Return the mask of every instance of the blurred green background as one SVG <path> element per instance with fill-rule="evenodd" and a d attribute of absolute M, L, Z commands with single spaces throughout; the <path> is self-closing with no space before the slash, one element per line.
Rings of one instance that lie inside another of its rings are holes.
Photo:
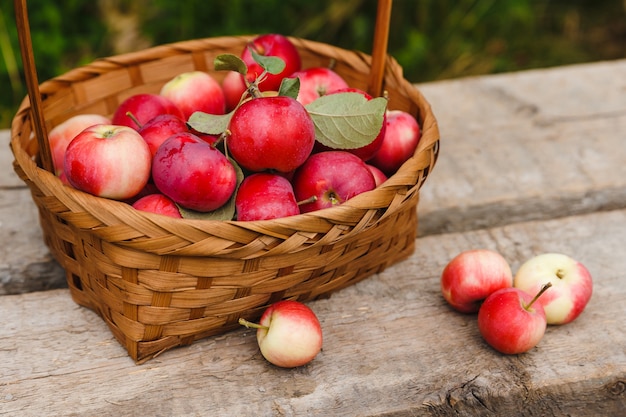
<path fill-rule="evenodd" d="M 394 0 L 388 50 L 404 68 L 405 78 L 413 82 L 424 82 L 473 75 L 494 73 L 594 61 L 626 58 L 626 0 Z M 273 32 L 301 37 L 371 53 L 377 0 L 231 0 L 225 1 L 173 0 L 65 0 L 53 3 L 48 0 L 28 0 L 28 10 L 39 80 L 43 81 L 100 57 L 141 49 L 158 44 L 202 37 Z M 3 0 L 0 10 L 0 87 L 0 128 L 8 128 L 19 103 L 26 94 L 14 16 L 13 1 Z"/>

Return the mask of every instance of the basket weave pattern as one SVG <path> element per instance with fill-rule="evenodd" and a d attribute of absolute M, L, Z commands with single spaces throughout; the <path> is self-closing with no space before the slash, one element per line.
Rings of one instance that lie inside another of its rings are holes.
<path fill-rule="evenodd" d="M 419 190 L 436 161 L 439 145 L 439 131 L 430 106 L 415 87 L 403 78 L 401 67 L 388 57 L 384 78 L 390 109 L 401 109 L 416 116 L 422 128 L 422 137 L 414 156 L 383 185 L 333 208 L 281 219 L 249 222 L 176 219 L 138 211 L 124 203 L 95 197 L 63 185 L 57 177 L 38 166 L 38 147 L 34 132 L 29 100 L 25 99 L 13 120 L 11 146 L 15 157 L 14 170 L 27 185 L 38 208 L 45 242 L 66 273 L 69 288 L 75 302 L 94 310 L 105 320 L 114 335 L 137 363 L 147 360 L 163 351 L 236 328 L 240 317 L 253 320 L 258 318 L 267 305 L 284 298 L 306 301 L 326 296 L 382 270 L 413 253 L 416 234 Z M 125 98 L 141 92 L 157 93 L 165 82 L 182 72 L 195 70 L 210 71 L 215 57 L 223 53 L 239 54 L 250 37 L 220 37 L 179 42 L 100 60 L 40 84 L 47 130 L 76 114 L 93 112 L 110 116 Z M 371 61 L 369 55 L 291 37 L 301 54 L 304 67 L 335 65 L 334 69 L 353 87 L 367 89 Z M 224 73 L 211 72 L 220 81 Z"/>

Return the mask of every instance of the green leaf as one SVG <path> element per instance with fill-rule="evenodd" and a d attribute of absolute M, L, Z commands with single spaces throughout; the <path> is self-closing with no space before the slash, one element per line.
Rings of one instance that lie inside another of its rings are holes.
<path fill-rule="evenodd" d="M 325 95 L 308 104 L 306 108 L 311 116 L 315 125 L 316 139 L 324 145 L 337 149 L 353 149 L 365 146 L 372 142 L 381 130 L 387 105 L 387 99 L 380 97 L 369 100 L 359 93 L 353 92 L 345 92 Z"/>
<path fill-rule="evenodd" d="M 259 64 L 266 72 L 276 75 L 281 73 L 285 69 L 286 65 L 285 61 L 279 57 L 273 56 L 267 56 L 258 54 L 251 46 L 248 47 L 255 62 Z"/>
<path fill-rule="evenodd" d="M 182 217 L 188 219 L 211 220 L 223 221 L 232 220 L 235 216 L 235 200 L 238 188 L 244 178 L 244 172 L 234 159 L 228 158 L 231 163 L 232 163 L 236 173 L 237 183 L 235 189 L 228 202 L 216 210 L 209 212 L 201 212 L 188 209 L 178 205 L 178 207 Z"/>
<path fill-rule="evenodd" d="M 247 66 L 241 58 L 235 55 L 231 54 L 221 54 L 214 58 L 214 66 L 216 71 L 226 70 L 227 71 L 235 71 L 245 76 L 247 73 Z"/>
<path fill-rule="evenodd" d="M 294 78 L 283 78 L 280 85 L 278 94 L 281 96 L 287 96 L 296 99 L 298 95 L 300 87 L 300 81 L 298 77 Z"/>
<path fill-rule="evenodd" d="M 195 111 L 189 118 L 187 122 L 188 125 L 195 130 L 201 133 L 216 135 L 222 134 L 227 128 L 234 111 L 223 115 L 218 115 Z"/>

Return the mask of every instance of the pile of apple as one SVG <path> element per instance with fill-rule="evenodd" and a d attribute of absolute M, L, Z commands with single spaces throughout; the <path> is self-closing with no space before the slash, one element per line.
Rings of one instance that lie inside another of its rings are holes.
<path fill-rule="evenodd" d="M 562 325 L 572 322 L 582 313 L 592 295 L 592 279 L 590 273 L 581 263 L 566 255 L 558 253 L 546 253 L 532 257 L 520 266 L 515 276 L 505 258 L 496 251 L 484 249 L 476 249 L 462 252 L 453 258 L 445 267 L 441 276 L 441 290 L 444 298 L 452 308 L 463 313 L 478 313 L 478 326 L 480 334 L 487 343 L 496 350 L 505 354 L 516 354 L 525 352 L 535 347 L 543 337 L 548 325 Z"/>
<path fill-rule="evenodd" d="M 110 119 L 94 113 L 74 116 L 50 131 L 49 138 L 55 172 L 68 185 L 97 196 L 127 202 L 137 209 L 177 217 L 228 220 L 263 220 L 295 215 L 334 206 L 380 185 L 413 155 L 421 135 L 417 120 L 410 113 L 388 109 L 386 97 L 373 98 L 364 91 L 351 87 L 338 73 L 327 67 L 302 68 L 299 52 L 289 39 L 279 34 L 266 34 L 254 38 L 239 55 L 226 54 L 215 57 L 215 71 L 227 71 L 221 83 L 208 72 L 195 71 L 179 74 L 164 85 L 158 94 L 137 94 L 124 99 Z"/>

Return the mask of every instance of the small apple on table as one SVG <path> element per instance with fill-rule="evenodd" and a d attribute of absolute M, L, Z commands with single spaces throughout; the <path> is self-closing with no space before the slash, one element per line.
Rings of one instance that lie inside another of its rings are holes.
<path fill-rule="evenodd" d="M 450 261 L 443 270 L 441 277 L 441 289 L 444 299 L 455 309 L 463 313 L 474 313 L 478 311 L 483 301 L 492 293 L 499 289 L 511 287 L 513 283 L 513 275 L 509 264 L 503 256 L 495 251 L 487 249 L 475 249 L 461 252 Z"/>
<path fill-rule="evenodd" d="M 551 282 L 552 288 L 543 296 L 541 301 L 545 310 L 548 324 L 556 325 L 569 323 L 576 319 L 583 311 L 591 298 L 593 285 L 591 274 L 583 264 L 564 254 L 558 253 L 544 253 L 530 259 L 520 266 L 514 278 L 515 287 L 530 293 L 537 292 L 545 282 Z"/>
<path fill-rule="evenodd" d="M 256 329 L 257 342 L 264 358 L 275 366 L 286 368 L 292 368 L 302 366 L 312 361 L 322 349 L 323 339 L 321 325 L 315 313 L 307 306 L 301 302 L 290 300 L 282 300 L 271 305 L 265 310 L 260 319 L 259 323 L 252 323 L 242 318 L 238 321 L 243 326 Z"/>
<path fill-rule="evenodd" d="M 543 306 L 538 300 L 552 284 L 548 281 L 534 297 L 526 292 L 514 287 L 504 288 L 498 290 L 488 296 L 481 306 L 478 313 L 478 327 L 481 335 L 488 344 L 496 350 L 505 354 L 517 354 L 526 352 L 535 347 L 544 336 L 547 326 L 546 316 Z"/>

